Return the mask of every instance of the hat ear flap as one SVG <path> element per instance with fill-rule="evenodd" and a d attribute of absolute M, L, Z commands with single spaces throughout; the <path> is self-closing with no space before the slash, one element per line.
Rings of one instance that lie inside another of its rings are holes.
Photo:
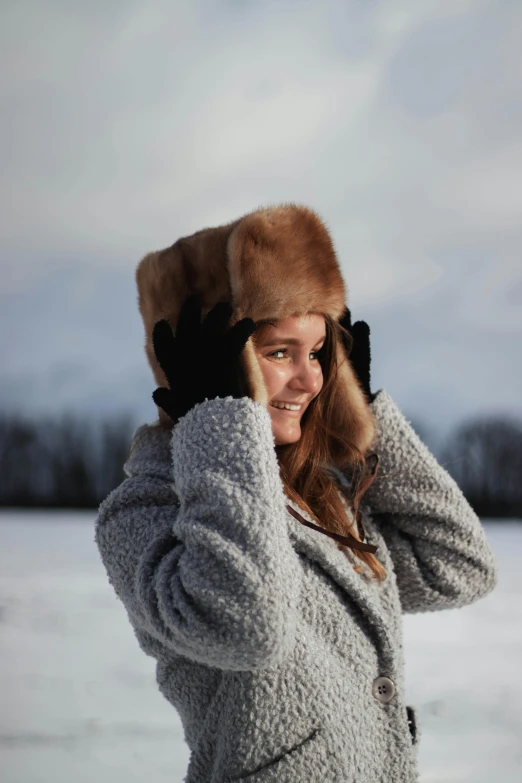
<path fill-rule="evenodd" d="M 269 397 L 264 380 L 261 368 L 255 350 L 251 336 L 246 343 L 241 354 L 241 364 L 247 384 L 249 395 L 254 401 L 259 402 L 266 406 L 269 402 Z"/>
<path fill-rule="evenodd" d="M 375 438 L 375 419 L 349 360 L 346 356 L 344 348 L 339 342 L 337 346 L 337 380 L 334 395 L 334 408 L 335 412 L 334 427 L 336 431 L 348 434 L 351 441 L 363 455 L 371 448 Z"/>

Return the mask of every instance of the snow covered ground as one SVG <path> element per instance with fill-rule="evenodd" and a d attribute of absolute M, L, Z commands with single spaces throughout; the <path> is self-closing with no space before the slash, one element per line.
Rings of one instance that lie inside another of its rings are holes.
<path fill-rule="evenodd" d="M 157 783 L 182 783 L 189 758 L 176 713 L 155 689 L 154 662 L 140 651 L 123 609 L 108 584 L 93 542 L 93 513 L 5 512 L 0 513 L 0 779 L 5 783 L 130 783 L 147 780 Z M 465 609 L 405 618 L 408 695 L 417 710 L 422 729 L 420 760 L 422 783 L 520 783 L 522 775 L 522 523 L 487 523 L 486 529 L 500 565 L 500 583 L 495 593 Z"/>

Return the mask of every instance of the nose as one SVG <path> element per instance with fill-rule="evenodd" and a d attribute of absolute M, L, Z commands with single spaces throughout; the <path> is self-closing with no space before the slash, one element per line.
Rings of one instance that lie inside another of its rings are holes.
<path fill-rule="evenodd" d="M 309 394 L 316 395 L 321 389 L 323 381 L 322 371 L 318 362 L 312 364 L 308 359 L 295 366 L 295 371 L 292 377 L 288 383 L 289 388 L 296 391 L 303 391 Z"/>

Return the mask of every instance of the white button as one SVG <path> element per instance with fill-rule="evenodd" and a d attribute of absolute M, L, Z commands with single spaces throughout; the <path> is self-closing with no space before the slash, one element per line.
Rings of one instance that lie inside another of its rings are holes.
<path fill-rule="evenodd" d="M 388 703 L 394 697 L 396 689 L 393 682 L 389 677 L 381 676 L 373 680 L 372 691 L 373 696 L 381 703 Z"/>

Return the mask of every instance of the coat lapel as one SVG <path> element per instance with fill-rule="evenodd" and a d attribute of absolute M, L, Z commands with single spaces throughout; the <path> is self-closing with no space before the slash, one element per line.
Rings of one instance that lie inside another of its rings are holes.
<path fill-rule="evenodd" d="M 363 576 L 354 570 L 351 559 L 339 549 L 335 540 L 305 526 L 287 512 L 288 533 L 294 550 L 304 555 L 321 567 L 325 573 L 339 585 L 345 593 L 347 600 L 355 603 L 365 618 L 378 642 L 383 674 L 394 669 L 394 652 L 391 629 L 387 625 L 385 616 L 377 601 L 376 583 L 367 581 Z M 286 501 L 305 518 L 312 521 L 309 515 L 292 501 Z"/>

